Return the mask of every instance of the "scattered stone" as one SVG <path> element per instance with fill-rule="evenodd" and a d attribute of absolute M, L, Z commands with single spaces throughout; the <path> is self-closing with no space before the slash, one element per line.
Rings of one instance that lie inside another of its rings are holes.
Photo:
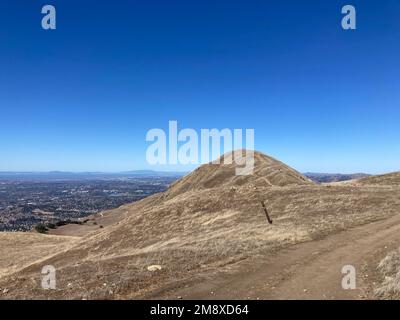
<path fill-rule="evenodd" d="M 162 266 L 160 265 L 150 265 L 152 266 L 148 266 L 147 269 L 147 270 L 152 272 L 157 271 L 162 269 Z"/>

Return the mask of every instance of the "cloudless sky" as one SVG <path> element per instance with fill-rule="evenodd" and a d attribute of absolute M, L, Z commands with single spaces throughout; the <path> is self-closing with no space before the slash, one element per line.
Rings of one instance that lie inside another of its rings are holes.
<path fill-rule="evenodd" d="M 400 4 L 399 0 L 325 1 L 320 0 L 260 1 L 239 0 L 199 1 L 147 1 L 5 0 L 0 3 L 0 170 L 27 171 L 65 170 L 70 171 L 115 171 L 139 169 L 186 170 L 193 168 L 181 166 L 150 167 L 145 160 L 147 130 L 154 128 L 168 129 L 168 120 L 177 120 L 180 129 L 185 128 L 255 128 L 255 149 L 273 156 L 301 171 L 334 172 L 365 172 L 376 173 L 400 170 Z M 47 32 L 41 28 L 41 7 L 50 3 L 57 8 L 57 30 Z M 357 30 L 344 31 L 341 27 L 341 8 L 347 4 L 355 5 L 357 12 Z"/>

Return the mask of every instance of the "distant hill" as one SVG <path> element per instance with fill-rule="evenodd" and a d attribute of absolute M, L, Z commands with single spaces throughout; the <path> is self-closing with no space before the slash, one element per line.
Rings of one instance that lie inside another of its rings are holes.
<path fill-rule="evenodd" d="M 188 191 L 208 189 L 218 187 L 222 187 L 226 188 L 243 186 L 256 187 L 286 186 L 291 185 L 311 185 L 315 183 L 300 173 L 281 162 L 273 158 L 259 152 L 254 152 L 254 170 L 252 174 L 240 176 L 235 174 L 237 165 L 233 160 L 233 164 L 224 164 L 224 155 L 219 159 L 222 165 L 210 163 L 203 165 L 188 175 L 172 184 L 170 188 L 167 192 L 168 196 L 178 195 Z"/>
<path fill-rule="evenodd" d="M 304 175 L 315 182 L 320 183 L 338 182 L 351 180 L 355 179 L 359 179 L 367 177 L 371 176 L 370 175 L 362 173 L 348 174 L 343 174 L 317 173 L 305 173 Z"/>
<path fill-rule="evenodd" d="M 369 177 L 359 180 L 358 183 L 365 185 L 390 185 L 394 186 L 396 185 L 400 186 L 400 172 L 395 172 L 393 173 L 378 175 Z"/>

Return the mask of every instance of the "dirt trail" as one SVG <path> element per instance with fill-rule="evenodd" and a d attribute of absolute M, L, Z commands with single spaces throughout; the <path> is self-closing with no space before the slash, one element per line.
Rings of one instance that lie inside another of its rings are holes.
<path fill-rule="evenodd" d="M 379 261 L 391 250 L 400 246 L 400 214 L 388 219 L 353 228 L 327 237 L 326 238 L 292 246 L 262 260 L 246 261 L 239 266 L 238 271 L 233 274 L 226 274 L 220 273 L 208 278 L 204 278 L 191 284 L 184 284 L 166 291 L 151 295 L 150 298 L 161 298 L 174 299 L 180 296 L 184 299 L 368 299 L 373 298 L 373 287 L 377 280 L 376 267 Z M 353 265 L 357 271 L 357 290 L 343 290 L 341 286 L 343 275 L 341 271 L 344 265 Z"/>

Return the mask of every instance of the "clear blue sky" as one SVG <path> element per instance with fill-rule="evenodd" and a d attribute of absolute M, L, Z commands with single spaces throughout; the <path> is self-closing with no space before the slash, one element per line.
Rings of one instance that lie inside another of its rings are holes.
<path fill-rule="evenodd" d="M 177 120 L 180 128 L 255 128 L 255 148 L 271 155 L 301 171 L 338 172 L 384 172 L 400 170 L 400 80 L 400 4 L 399 0 L 325 1 L 319 0 L 265 1 L 187 1 L 103 1 L 51 0 L 43 1 L 7 0 L 0 3 L 0 120 L 0 170 L 27 170 L 114 171 L 149 168 L 145 159 L 147 129 L 168 127 L 168 120 Z M 41 6 L 52 3 L 57 9 L 57 31 L 41 30 Z M 351 3 L 357 8 L 357 31 L 344 31 L 341 27 L 341 7 Z M 187 170 L 191 167 L 157 167 L 152 169 Z"/>

